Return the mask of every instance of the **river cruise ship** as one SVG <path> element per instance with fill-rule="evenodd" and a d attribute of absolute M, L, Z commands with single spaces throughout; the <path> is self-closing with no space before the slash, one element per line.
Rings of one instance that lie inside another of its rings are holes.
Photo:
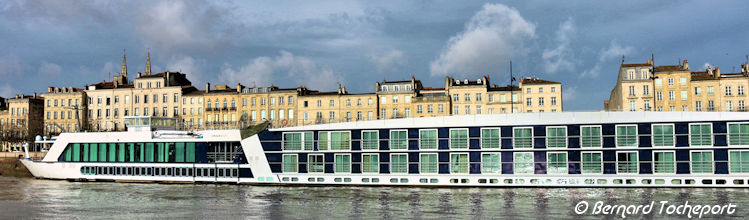
<path fill-rule="evenodd" d="M 749 187 L 749 113 L 735 112 L 556 112 L 479 115 L 470 115 L 349 122 L 269 129 L 263 127 L 229 130 L 175 131 L 176 119 L 153 117 L 130 117 L 126 119 L 127 132 L 63 133 L 49 142 L 53 144 L 41 162 L 23 158 L 22 163 L 38 178 L 84 181 L 219 183 L 297 185 L 433 186 L 510 187 Z"/>

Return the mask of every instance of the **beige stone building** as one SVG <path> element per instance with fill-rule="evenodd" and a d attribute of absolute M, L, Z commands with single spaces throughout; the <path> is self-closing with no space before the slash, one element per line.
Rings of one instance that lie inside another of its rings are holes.
<path fill-rule="evenodd" d="M 43 118 L 44 110 L 44 99 L 36 94 L 30 96 L 21 94 L 7 100 L 7 110 L 0 111 L 0 134 L 3 134 L 0 138 L 0 151 L 24 150 L 19 148 L 20 144 L 33 141 L 37 135 L 43 135 L 44 129 L 44 122 Z"/>
<path fill-rule="evenodd" d="M 552 81 L 544 80 L 536 78 L 522 78 L 519 82 L 519 87 L 522 93 L 522 97 L 525 101 L 523 108 L 525 112 L 562 112 L 562 88 L 561 83 Z"/>
<path fill-rule="evenodd" d="M 501 87 L 491 84 L 489 76 L 485 76 L 474 81 L 465 79 L 461 81 L 450 77 L 445 78 L 446 90 L 452 102 L 452 114 L 458 115 L 465 114 L 490 114 L 520 112 L 553 112 L 562 111 L 562 83 L 534 78 L 521 78 L 518 86 Z"/>
<path fill-rule="evenodd" d="M 372 120 L 377 119 L 377 110 L 378 108 L 377 97 L 376 93 L 351 94 L 346 91 L 345 87 L 341 87 L 335 92 L 321 92 L 312 90 L 308 90 L 304 87 L 299 89 L 297 106 L 298 118 L 296 124 L 303 125 L 324 123 Z"/>
<path fill-rule="evenodd" d="M 687 60 L 684 60 L 683 64 L 675 65 L 656 66 L 654 69 L 654 85 L 655 99 L 654 111 L 689 111 L 691 102 L 689 96 L 691 76 Z"/>
<path fill-rule="evenodd" d="M 376 83 L 376 93 L 378 100 L 378 119 L 405 118 L 413 117 L 415 116 L 412 111 L 414 106 L 412 100 L 419 95 L 419 92 L 423 87 L 420 80 L 416 80 L 412 75 L 411 81 L 384 81 Z"/>
<path fill-rule="evenodd" d="M 412 105 L 415 110 L 413 117 L 426 117 L 445 116 L 450 115 L 450 100 L 449 96 L 445 92 L 445 88 L 441 88 L 423 87 L 419 92 L 412 100 Z"/>
<path fill-rule="evenodd" d="M 183 90 L 182 97 L 182 105 L 181 103 L 182 111 L 182 116 L 181 116 L 184 128 L 190 130 L 197 130 L 204 129 L 205 126 L 204 121 L 205 116 L 204 105 L 204 96 L 205 90 L 199 90 L 191 87 L 188 89 Z"/>
<path fill-rule="evenodd" d="M 49 87 L 47 93 L 40 95 L 45 99 L 44 118 L 44 136 L 53 136 L 63 132 L 78 132 L 86 129 L 88 124 L 87 115 L 87 109 L 88 105 L 86 103 L 88 99 L 83 89 L 70 87 L 64 87 L 60 88 L 56 87 Z"/>

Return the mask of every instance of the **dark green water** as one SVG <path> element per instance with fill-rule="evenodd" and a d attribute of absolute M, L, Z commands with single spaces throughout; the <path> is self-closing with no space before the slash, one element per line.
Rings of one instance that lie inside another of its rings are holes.
<path fill-rule="evenodd" d="M 405 218 L 424 219 L 611 219 L 614 215 L 590 215 L 590 210 L 581 216 L 575 213 L 573 208 L 581 201 L 589 202 L 591 210 L 595 201 L 603 201 L 607 204 L 634 205 L 649 204 L 653 201 L 712 205 L 737 204 L 736 211 L 733 215 L 709 215 L 702 218 L 749 218 L 749 189 L 635 189 L 495 188 L 421 188 L 399 187 L 295 187 L 228 185 L 135 184 L 123 183 L 86 183 L 18 178 L 0 177 L 0 215 L 2 219 L 32 218 L 37 219 L 61 218 L 102 219 L 184 218 L 197 219 L 401 219 Z M 650 215 L 627 216 L 627 219 L 674 218 L 687 218 L 682 215 L 659 214 L 654 210 Z"/>

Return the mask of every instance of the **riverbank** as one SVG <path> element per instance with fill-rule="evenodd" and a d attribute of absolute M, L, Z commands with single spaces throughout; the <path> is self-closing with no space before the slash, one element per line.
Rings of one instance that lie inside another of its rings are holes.
<path fill-rule="evenodd" d="M 0 152 L 0 176 L 15 177 L 32 177 L 31 173 L 22 164 L 19 159 L 24 157 L 24 152 Z M 31 158 L 42 158 L 47 153 L 43 152 L 30 152 Z"/>

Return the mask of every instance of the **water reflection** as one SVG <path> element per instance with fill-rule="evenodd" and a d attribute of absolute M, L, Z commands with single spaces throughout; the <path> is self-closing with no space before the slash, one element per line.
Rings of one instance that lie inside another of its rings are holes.
<path fill-rule="evenodd" d="M 600 219 L 606 216 L 581 216 L 574 213 L 573 208 L 579 201 L 588 201 L 591 205 L 600 200 L 610 204 L 638 205 L 661 201 L 680 203 L 720 205 L 729 203 L 738 204 L 738 211 L 732 217 L 742 218 L 747 215 L 749 208 L 743 206 L 749 199 L 749 189 L 661 189 L 645 188 L 641 189 L 523 188 L 421 188 L 399 187 L 297 187 L 226 185 L 177 185 L 159 184 L 85 183 L 0 177 L 0 208 L 3 218 L 200 218 L 299 219 L 399 219 L 407 218 L 422 219 L 493 219 L 497 218 L 588 219 Z M 665 217 L 651 214 L 634 218 L 650 218 Z"/>

